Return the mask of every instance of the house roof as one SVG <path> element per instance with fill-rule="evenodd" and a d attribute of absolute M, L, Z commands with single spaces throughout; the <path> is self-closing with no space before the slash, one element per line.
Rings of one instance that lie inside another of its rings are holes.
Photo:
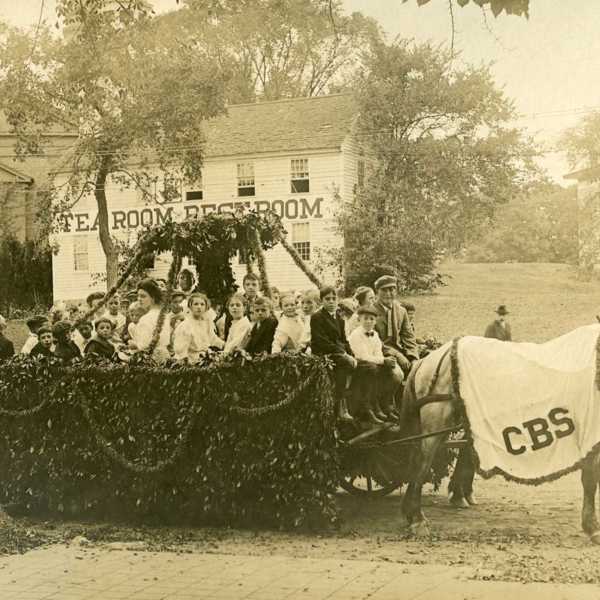
<path fill-rule="evenodd" d="M 598 165 L 593 167 L 582 169 L 566 174 L 563 177 L 566 179 L 573 179 L 579 181 L 583 181 L 587 180 L 596 179 L 600 176 L 600 165 Z"/>
<path fill-rule="evenodd" d="M 227 114 L 210 120 L 206 123 L 206 157 L 255 154 L 267 152 L 310 150 L 339 148 L 350 131 L 357 112 L 356 105 L 351 94 L 334 95 L 281 100 L 229 106 Z"/>
<path fill-rule="evenodd" d="M 29 184 L 33 183 L 34 179 L 32 177 L 5 164 L 0 162 L 0 171 L 3 171 L 14 177 L 15 181 L 21 183 L 25 183 Z"/>

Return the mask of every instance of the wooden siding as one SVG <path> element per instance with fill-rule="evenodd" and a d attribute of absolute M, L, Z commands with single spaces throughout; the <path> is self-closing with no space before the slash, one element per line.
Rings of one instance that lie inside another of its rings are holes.
<path fill-rule="evenodd" d="M 178 220 L 195 212 L 230 211 L 239 201 L 252 208 L 264 209 L 269 207 L 279 213 L 291 237 L 291 223 L 310 222 L 311 258 L 316 256 L 317 250 L 339 245 L 341 240 L 335 231 L 335 190 L 346 189 L 342 151 L 331 150 L 318 153 L 299 152 L 292 154 L 255 157 L 247 156 L 224 159 L 206 159 L 203 171 L 203 199 L 199 201 L 182 201 L 161 205 L 144 203 L 139 192 L 132 189 L 123 189 L 112 181 L 107 187 L 110 217 L 113 235 L 135 241 L 135 224 L 141 221 L 155 223 L 159 216 L 169 210 Z M 69 230 L 57 236 L 60 250 L 53 259 L 54 281 L 54 296 L 56 300 L 82 299 L 91 291 L 105 287 L 93 274 L 105 273 L 105 264 L 97 234 L 93 228 L 96 215 L 94 196 L 86 196 L 80 200 L 69 220 Z M 268 272 L 271 284 L 283 290 L 309 289 L 313 285 L 296 266 L 283 248 L 279 246 L 267 253 Z M 309 173 L 310 189 L 309 193 L 292 193 L 290 180 L 291 160 L 300 157 L 309 159 Z M 239 198 L 237 194 L 237 162 L 254 162 L 255 184 L 255 196 Z M 73 237 L 83 235 L 88 239 L 89 257 L 88 273 L 74 272 Z M 153 275 L 160 277 L 167 276 L 169 257 L 160 257 Z M 236 258 L 233 267 L 240 284 L 246 269 L 245 265 L 240 265 Z"/>

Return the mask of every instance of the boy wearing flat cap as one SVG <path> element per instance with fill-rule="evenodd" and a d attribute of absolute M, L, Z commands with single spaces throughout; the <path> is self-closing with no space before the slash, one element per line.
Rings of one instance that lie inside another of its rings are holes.
<path fill-rule="evenodd" d="M 484 337 L 489 338 L 494 338 L 503 341 L 512 341 L 512 335 L 510 325 L 505 318 L 509 313 L 505 305 L 499 305 L 496 310 L 497 318 L 491 323 L 487 327 L 484 334 Z"/>

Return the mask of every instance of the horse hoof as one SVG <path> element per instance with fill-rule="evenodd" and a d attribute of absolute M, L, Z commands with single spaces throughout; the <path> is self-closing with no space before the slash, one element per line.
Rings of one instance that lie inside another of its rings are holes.
<path fill-rule="evenodd" d="M 592 543 L 596 545 L 600 545 L 600 530 L 598 530 L 591 534 L 590 535 L 590 539 Z"/>
<path fill-rule="evenodd" d="M 473 494 L 469 494 L 465 496 L 466 503 L 467 502 L 470 506 L 474 506 L 478 505 L 478 501 L 475 498 Z"/>
<path fill-rule="evenodd" d="M 449 504 L 454 508 L 462 509 L 469 508 L 469 504 L 466 499 L 462 496 L 457 497 L 453 495 L 449 500 Z"/>
<path fill-rule="evenodd" d="M 426 521 L 420 521 L 414 522 L 409 526 L 409 531 L 412 537 L 421 538 L 430 537 L 431 533 L 428 525 Z"/>

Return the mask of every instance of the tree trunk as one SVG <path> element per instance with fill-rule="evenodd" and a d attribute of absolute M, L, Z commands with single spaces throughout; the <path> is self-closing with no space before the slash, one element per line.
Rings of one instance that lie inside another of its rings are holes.
<path fill-rule="evenodd" d="M 109 227 L 109 220 L 106 196 L 106 185 L 108 174 L 108 165 L 103 161 L 96 176 L 94 192 L 98 210 L 98 224 L 100 241 L 105 255 L 106 263 L 106 276 L 107 290 L 116 284 L 118 276 L 118 254 L 110 234 Z"/>

